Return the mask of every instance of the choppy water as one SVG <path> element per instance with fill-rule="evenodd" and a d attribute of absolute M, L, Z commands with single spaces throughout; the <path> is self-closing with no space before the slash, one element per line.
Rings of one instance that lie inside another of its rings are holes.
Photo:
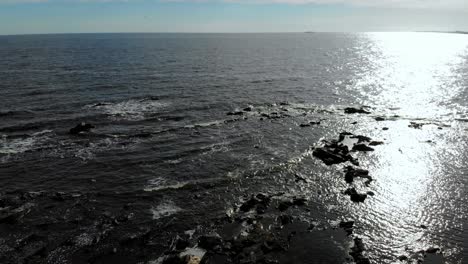
<path fill-rule="evenodd" d="M 280 194 L 274 201 L 296 196 L 307 198 L 307 204 L 288 209 L 294 224 L 315 224 L 317 229 L 297 231 L 285 254 L 268 253 L 282 263 L 339 263 L 353 260 L 346 255 L 354 237 L 363 238 L 365 256 L 373 263 L 399 263 L 398 257 L 407 256 L 410 264 L 418 258 L 417 253 L 439 247 L 438 253 L 421 256 L 426 262 L 465 263 L 468 233 L 465 229 L 468 215 L 467 175 L 468 67 L 468 35 L 429 33 L 375 33 L 345 34 L 317 33 L 310 34 L 103 34 L 0 36 L 0 224 L 0 259 L 2 263 L 155 263 L 167 256 L 173 239 L 188 232 L 195 237 L 212 232 L 224 234 L 234 220 L 225 220 L 226 214 L 239 214 L 238 207 L 251 196 L 259 193 Z M 385 142 L 373 151 L 352 153 L 374 179 L 369 185 L 357 179 L 350 185 L 345 182 L 343 168 L 349 164 L 326 165 L 311 153 L 324 140 L 334 140 L 343 131 Z M 328 234 L 340 220 L 355 220 L 353 235 Z M 351 186 L 362 192 L 374 192 L 362 203 L 355 203 L 343 192 Z M 92 123 L 96 128 L 84 135 L 69 135 L 69 129 L 82 122 Z M 370 114 L 344 114 L 345 106 L 370 106 Z M 274 218 L 281 214 L 271 209 L 263 219 Z M 238 115 L 226 115 L 250 106 L 251 110 Z M 319 125 L 299 126 L 309 121 L 320 121 Z M 420 128 L 410 127 L 411 122 L 422 124 Z M 20 213 L 10 216 L 16 208 Z"/>

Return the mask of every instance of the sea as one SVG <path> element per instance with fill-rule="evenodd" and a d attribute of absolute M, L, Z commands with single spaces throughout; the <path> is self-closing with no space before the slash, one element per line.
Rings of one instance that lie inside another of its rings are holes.
<path fill-rule="evenodd" d="M 0 263 L 288 263 L 468 263 L 468 230 L 468 35 L 424 32 L 387 32 L 381 33 L 183 34 L 144 33 L 126 34 L 61 34 L 0 36 Z M 81 133 L 70 133 L 70 129 L 86 127 Z"/>

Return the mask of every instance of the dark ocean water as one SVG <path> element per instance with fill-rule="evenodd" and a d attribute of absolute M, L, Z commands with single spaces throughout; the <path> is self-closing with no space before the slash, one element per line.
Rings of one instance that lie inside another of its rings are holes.
<path fill-rule="evenodd" d="M 162 263 L 164 258 L 188 251 L 185 246 L 174 249 L 174 241 L 183 238 L 193 255 L 204 255 L 206 263 L 228 263 L 226 253 L 233 263 L 263 263 L 261 258 L 275 259 L 280 263 L 351 263 L 366 259 L 373 263 L 466 263 L 468 203 L 468 140 L 468 35 L 429 33 L 316 33 L 312 34 L 99 34 L 0 36 L 0 263 Z M 325 141 L 335 140 L 345 131 L 383 142 L 372 151 L 351 153 L 374 180 L 369 184 L 359 178 L 347 184 L 343 173 L 349 162 L 328 166 L 311 153 Z M 260 192 L 271 198 L 265 212 L 243 211 L 241 205 Z M 287 245 L 283 250 L 266 250 L 258 230 L 276 238 L 281 236 Z M 223 238 L 223 246 L 214 250 L 196 244 L 200 236 L 216 233 Z M 344 190 L 352 187 L 368 196 L 363 203 L 352 202 Z M 96 127 L 88 133 L 73 135 L 68 131 L 83 121 Z M 304 197 L 306 203 L 279 210 L 281 202 Z M 365 109 L 371 114 L 346 114 L 343 109 L 350 106 Z M 340 221 L 354 221 L 352 233 L 347 235 L 339 226 Z M 235 249 L 226 249 L 241 237 L 251 243 Z M 358 237 L 364 244 L 358 255 L 351 253 Z M 281 221 L 285 216 L 293 217 L 291 221 Z"/>

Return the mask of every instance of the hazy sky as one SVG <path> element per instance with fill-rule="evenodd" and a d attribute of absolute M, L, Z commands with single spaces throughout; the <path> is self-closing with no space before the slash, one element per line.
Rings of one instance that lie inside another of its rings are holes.
<path fill-rule="evenodd" d="M 263 0 L 97 0 L 0 0 L 0 34 L 102 32 L 291 32 L 314 31 L 404 31 L 427 30 L 468 30 L 468 0 Z"/>

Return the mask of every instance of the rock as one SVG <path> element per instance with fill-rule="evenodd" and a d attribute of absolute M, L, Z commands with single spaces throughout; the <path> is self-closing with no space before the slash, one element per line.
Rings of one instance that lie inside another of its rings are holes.
<path fill-rule="evenodd" d="M 437 253 L 440 249 L 435 247 L 431 247 L 429 248 L 424 252 L 432 254 L 434 253 Z"/>
<path fill-rule="evenodd" d="M 222 238 L 216 235 L 211 235 L 209 236 L 201 236 L 198 241 L 198 246 L 204 249 L 209 250 L 213 250 L 217 247 L 222 245 Z"/>
<path fill-rule="evenodd" d="M 307 200 L 306 198 L 295 198 L 297 197 L 293 198 L 293 200 L 292 204 L 298 206 L 302 206 L 306 204 Z"/>
<path fill-rule="evenodd" d="M 353 114 L 357 113 L 366 114 L 370 114 L 370 112 L 363 109 L 363 107 L 360 108 L 348 107 L 344 109 L 344 112 L 347 114 Z"/>
<path fill-rule="evenodd" d="M 359 203 L 360 202 L 364 202 L 367 197 L 367 194 L 361 194 L 357 192 L 355 188 L 349 188 L 343 193 L 350 196 L 351 200 L 351 201 Z"/>
<path fill-rule="evenodd" d="M 427 226 L 422 224 L 423 225 L 420 225 L 421 228 L 426 229 L 427 229 Z"/>
<path fill-rule="evenodd" d="M 242 111 L 232 111 L 227 113 L 228 116 L 235 115 L 242 115 L 245 113 Z"/>
<path fill-rule="evenodd" d="M 270 203 L 271 197 L 265 194 L 261 193 L 260 193 L 255 196 L 253 196 L 248 200 L 241 205 L 239 209 L 244 212 L 247 212 L 255 208 L 257 208 L 257 212 L 260 213 L 264 213 L 269 203 Z"/>
<path fill-rule="evenodd" d="M 371 146 L 376 146 L 384 144 L 384 142 L 380 141 L 372 141 L 368 144 Z"/>
<path fill-rule="evenodd" d="M 385 118 L 381 117 L 376 117 L 375 120 L 378 121 L 385 121 Z"/>
<path fill-rule="evenodd" d="M 386 131 L 390 129 L 388 127 L 384 127 L 383 126 L 382 130 Z"/>
<path fill-rule="evenodd" d="M 344 229 L 349 237 L 350 234 L 351 235 L 353 231 L 354 221 L 341 221 L 339 225 L 339 227 Z"/>
<path fill-rule="evenodd" d="M 355 121 L 350 124 L 354 125 L 358 123 L 359 122 Z"/>
<path fill-rule="evenodd" d="M 72 127 L 69 131 L 70 134 L 79 134 L 83 132 L 89 132 L 92 128 L 96 128 L 93 125 L 83 122 L 77 125 L 73 128 Z"/>
<path fill-rule="evenodd" d="M 353 136 L 349 136 L 351 137 L 349 138 L 358 139 L 358 143 L 366 142 L 370 142 L 372 139 L 369 137 L 361 135 L 351 135 Z"/>
<path fill-rule="evenodd" d="M 303 123 L 298 126 L 302 127 L 308 127 L 312 126 L 308 123 Z"/>
<path fill-rule="evenodd" d="M 418 129 L 420 129 L 424 126 L 422 125 L 426 125 L 424 123 L 410 122 L 410 126 L 409 124 L 408 127 Z"/>
<path fill-rule="evenodd" d="M 278 221 L 282 224 L 280 225 L 285 225 L 291 223 L 292 223 L 293 219 L 293 217 L 289 215 L 281 215 L 278 217 Z"/>
<path fill-rule="evenodd" d="M 408 260 L 408 257 L 404 255 L 402 255 L 398 257 L 399 262 L 400 261 L 404 261 Z"/>
<path fill-rule="evenodd" d="M 31 203 L 27 203 L 25 204 L 20 206 L 13 209 L 10 209 L 10 207 L 0 208 L 0 223 L 13 223 L 17 221 L 22 218 L 25 214 L 29 213 L 34 204 Z"/>
<path fill-rule="evenodd" d="M 283 211 L 287 210 L 289 207 L 293 205 L 293 202 L 289 200 L 285 200 L 287 201 L 281 201 L 278 206 L 278 210 Z"/>
<path fill-rule="evenodd" d="M 358 166 L 358 163 L 349 153 L 348 147 L 344 145 L 337 142 L 332 142 L 326 144 L 322 147 L 315 148 L 312 154 L 317 158 L 321 160 L 327 165 L 337 164 L 349 161 L 350 162 Z"/>
<path fill-rule="evenodd" d="M 374 192 L 370 191 L 369 192 L 368 190 L 367 195 L 372 196 L 376 195 L 375 194 Z"/>
<path fill-rule="evenodd" d="M 280 102 L 279 105 L 282 106 L 286 106 L 290 105 L 289 102 L 285 101 L 284 102 Z"/>
<path fill-rule="evenodd" d="M 352 183 L 354 179 L 354 178 L 358 177 L 367 179 L 372 182 L 372 178 L 373 177 L 369 176 L 369 171 L 364 169 L 355 168 L 351 166 L 349 166 L 345 168 L 345 181 L 348 183 Z"/>
<path fill-rule="evenodd" d="M 361 238 L 354 238 L 354 245 L 351 249 L 350 253 L 349 253 L 353 258 L 356 264 L 370 264 L 370 262 L 368 258 L 364 257 L 363 253 L 364 249 L 364 245 Z"/>
<path fill-rule="evenodd" d="M 251 105 L 248 106 L 242 110 L 248 112 L 253 111 L 253 108 L 255 108 Z"/>
<path fill-rule="evenodd" d="M 366 151 L 364 152 L 370 151 L 374 151 L 374 149 L 364 144 L 357 144 L 353 146 L 352 150 L 355 151 Z"/>

